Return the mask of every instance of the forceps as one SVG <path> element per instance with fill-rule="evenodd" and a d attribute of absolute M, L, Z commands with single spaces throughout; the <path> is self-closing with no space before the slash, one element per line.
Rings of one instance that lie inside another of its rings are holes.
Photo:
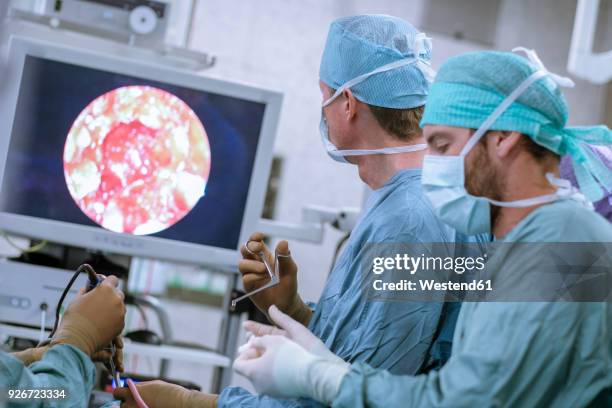
<path fill-rule="evenodd" d="M 274 266 L 272 267 L 269 262 L 263 250 L 257 253 L 250 250 L 248 244 L 252 241 L 247 241 L 244 245 L 245 250 L 252 255 L 257 256 L 261 259 L 264 264 L 270 279 L 270 281 L 263 286 L 232 300 L 231 304 L 231 308 L 234 309 L 239 301 L 243 300 L 251 296 L 276 285 L 280 282 L 280 276 L 278 275 L 279 263 L 279 258 L 287 258 L 291 255 L 280 255 L 275 250 L 274 259 Z"/>

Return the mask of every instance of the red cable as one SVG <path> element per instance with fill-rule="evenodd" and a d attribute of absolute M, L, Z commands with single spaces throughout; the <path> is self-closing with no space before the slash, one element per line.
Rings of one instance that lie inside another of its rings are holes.
<path fill-rule="evenodd" d="M 140 395 L 133 381 L 129 378 L 127 380 L 127 384 L 130 391 L 136 403 L 139 408 L 149 408 Z"/>

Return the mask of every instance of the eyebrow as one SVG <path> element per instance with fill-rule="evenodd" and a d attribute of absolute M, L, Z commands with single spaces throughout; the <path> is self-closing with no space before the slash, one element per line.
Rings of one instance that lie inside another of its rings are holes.
<path fill-rule="evenodd" d="M 439 139 L 446 140 L 446 141 L 451 140 L 451 138 L 450 134 L 444 131 L 437 131 L 427 137 L 426 141 L 428 144 L 432 144 L 436 141 L 441 140 Z"/>

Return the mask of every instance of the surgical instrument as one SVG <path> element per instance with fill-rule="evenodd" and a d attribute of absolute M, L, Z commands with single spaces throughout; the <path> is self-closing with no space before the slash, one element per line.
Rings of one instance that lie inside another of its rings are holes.
<path fill-rule="evenodd" d="M 245 250 L 252 255 L 257 256 L 261 259 L 264 264 L 270 279 L 270 281 L 263 286 L 232 300 L 231 304 L 231 308 L 234 309 L 239 301 L 241 301 L 258 293 L 264 290 L 276 285 L 280 282 L 279 269 L 279 258 L 288 258 L 290 255 L 280 255 L 275 250 L 274 259 L 274 266 L 272 267 L 263 250 L 257 253 L 250 250 L 248 244 L 252 241 L 247 241 L 244 245 Z"/>

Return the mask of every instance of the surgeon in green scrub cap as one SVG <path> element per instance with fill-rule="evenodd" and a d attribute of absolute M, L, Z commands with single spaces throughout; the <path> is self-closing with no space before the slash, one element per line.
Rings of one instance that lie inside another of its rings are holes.
<path fill-rule="evenodd" d="M 612 175 L 586 145 L 612 145 L 612 133 L 606 126 L 567 128 L 568 107 L 559 87 L 573 87 L 572 80 L 548 72 L 534 51 L 521 48 L 514 51 L 525 53 L 475 52 L 449 59 L 441 68 L 431 89 L 421 124 L 429 147 L 424 163 L 422 185 L 439 218 L 462 233 L 493 232 L 496 241 L 505 246 L 508 255 L 494 272 L 507 277 L 508 270 L 519 271 L 522 278 L 538 277 L 543 257 L 528 257 L 518 249 L 523 242 L 532 246 L 545 243 L 597 243 L 601 246 L 612 242 L 612 225 L 593 210 L 591 203 L 608 193 L 612 187 Z M 572 302 L 567 301 L 540 301 L 472 302 L 463 304 L 456 327 L 450 360 L 441 370 L 415 376 L 396 376 L 363 363 L 349 364 L 321 351 L 321 347 L 293 322 L 273 311 L 276 321 L 286 331 L 253 339 L 243 347 L 236 366 L 249 377 L 255 386 L 265 393 L 288 396 L 308 396 L 336 407 L 559 407 L 612 406 L 609 393 L 612 385 L 612 303 L 599 301 Z M 560 155 L 571 156 L 581 191 L 574 189 L 568 181 L 559 178 Z"/>

